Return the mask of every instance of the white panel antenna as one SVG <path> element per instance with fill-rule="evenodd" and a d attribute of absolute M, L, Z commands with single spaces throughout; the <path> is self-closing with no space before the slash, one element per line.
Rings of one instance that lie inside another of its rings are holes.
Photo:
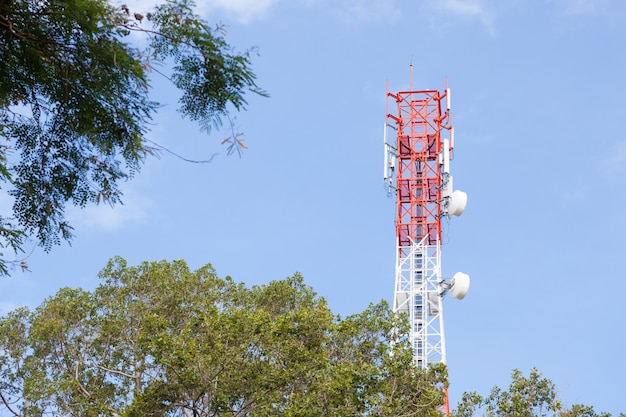
<path fill-rule="evenodd" d="M 384 136 L 383 134 L 384 142 L 384 180 L 389 194 L 394 187 L 393 180 L 395 175 L 396 161 L 396 149 L 387 142 L 387 131 L 390 126 L 386 123 L 384 123 Z"/>

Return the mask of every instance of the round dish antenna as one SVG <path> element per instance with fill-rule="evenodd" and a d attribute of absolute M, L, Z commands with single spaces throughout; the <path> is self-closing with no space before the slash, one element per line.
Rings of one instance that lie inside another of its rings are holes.
<path fill-rule="evenodd" d="M 469 289 L 470 283 L 470 279 L 469 275 L 461 272 L 457 272 L 453 277 L 450 282 L 450 287 L 449 292 L 450 296 L 456 299 L 460 300 L 464 298 L 467 293 Z"/>
<path fill-rule="evenodd" d="M 464 191 L 456 190 L 451 194 L 448 209 L 448 213 L 457 217 L 461 215 L 464 211 L 467 204 L 467 195 Z"/>

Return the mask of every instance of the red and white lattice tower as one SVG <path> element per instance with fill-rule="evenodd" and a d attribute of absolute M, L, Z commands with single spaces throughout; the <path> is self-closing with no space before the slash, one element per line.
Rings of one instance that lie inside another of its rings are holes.
<path fill-rule="evenodd" d="M 397 250 L 395 275 L 394 310 L 408 315 L 410 326 L 409 338 L 413 351 L 415 365 L 422 369 L 433 363 L 446 363 L 446 353 L 442 297 L 448 291 L 453 298 L 463 298 L 469 287 L 469 276 L 458 272 L 450 281 L 443 280 L 441 272 L 442 219 L 450 215 L 461 215 L 468 197 L 461 191 L 453 191 L 449 165 L 454 144 L 454 137 L 450 109 L 450 90 L 446 87 L 445 91 L 430 90 L 387 92 L 387 110 L 385 126 L 385 180 L 389 193 L 396 193 L 396 216 L 395 221 Z M 395 141 L 388 143 L 388 132 L 395 136 Z M 448 416 L 449 408 L 446 397 L 445 411 Z"/>

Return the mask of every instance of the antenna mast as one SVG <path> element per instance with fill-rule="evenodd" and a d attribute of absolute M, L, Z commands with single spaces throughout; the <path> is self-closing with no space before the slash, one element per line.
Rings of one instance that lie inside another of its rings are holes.
<path fill-rule="evenodd" d="M 446 363 L 446 352 L 442 297 L 448 290 L 454 298 L 463 298 L 469 287 L 469 276 L 458 272 L 448 283 L 441 277 L 441 241 L 442 235 L 441 218 L 451 215 L 459 216 L 465 208 L 467 197 L 463 191 L 452 191 L 452 178 L 449 167 L 454 142 L 450 102 L 450 91 L 446 84 L 446 91 L 428 90 L 413 91 L 412 86 L 412 63 L 410 90 L 392 93 L 387 90 L 387 112 L 384 130 L 385 162 L 384 178 L 389 194 L 395 193 L 396 199 L 395 227 L 397 248 L 395 273 L 394 312 L 407 314 L 410 324 L 409 339 L 412 347 L 415 367 L 424 368 L 433 363 Z M 444 413 L 449 416 L 448 396 L 446 391 Z M 395 134 L 395 140 L 390 144 L 387 139 L 388 132 Z"/>

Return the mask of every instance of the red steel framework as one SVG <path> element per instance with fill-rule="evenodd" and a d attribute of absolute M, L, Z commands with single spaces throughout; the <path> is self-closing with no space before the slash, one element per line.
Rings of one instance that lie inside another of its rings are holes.
<path fill-rule="evenodd" d="M 443 94 L 435 90 L 408 91 L 395 94 L 387 92 L 387 96 L 395 101 L 397 105 L 396 114 L 387 113 L 387 118 L 393 120 L 397 131 L 397 161 L 396 184 L 397 205 L 396 220 L 396 233 L 401 258 L 407 256 L 412 244 L 425 238 L 425 244 L 430 246 L 441 242 L 442 178 L 440 158 L 442 151 L 441 129 L 452 130 L 450 113 L 447 107 L 442 112 L 442 100 L 447 98 L 448 88 Z"/>

